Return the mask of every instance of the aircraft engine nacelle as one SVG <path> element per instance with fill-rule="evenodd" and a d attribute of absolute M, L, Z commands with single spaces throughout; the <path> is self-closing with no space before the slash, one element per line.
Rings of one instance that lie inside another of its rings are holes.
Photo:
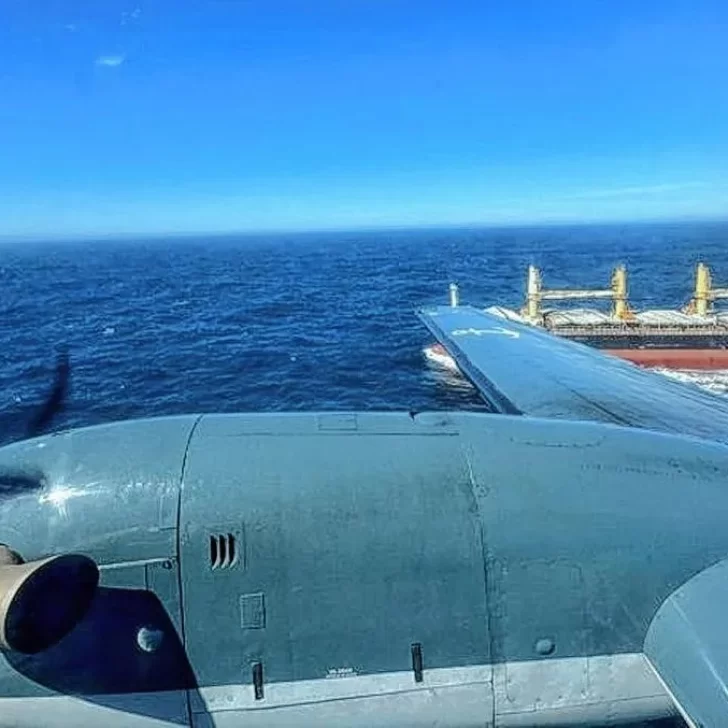
<path fill-rule="evenodd" d="M 99 578 L 98 569 L 94 561 L 85 556 L 74 554 L 59 555 L 25 563 L 21 556 L 6 546 L 0 544 L 0 650 L 11 650 L 28 654 L 40 652 L 54 645 L 73 629 L 85 615 L 96 592 Z"/>

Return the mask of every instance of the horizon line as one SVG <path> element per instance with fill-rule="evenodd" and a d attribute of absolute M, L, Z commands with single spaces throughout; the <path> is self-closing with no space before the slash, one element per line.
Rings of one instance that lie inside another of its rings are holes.
<path fill-rule="evenodd" d="M 655 225 L 715 224 L 728 223 L 728 216 L 698 216 L 685 215 L 674 217 L 641 218 L 631 219 L 556 220 L 495 222 L 444 223 L 422 224 L 388 224 L 344 227 L 260 228 L 220 230 L 187 230 L 106 232 L 102 231 L 90 232 L 64 233 L 45 235 L 34 233 L 0 233 L 0 243 L 87 242 L 96 240 L 113 242 L 137 239 L 181 239 L 205 236 L 219 238 L 292 235 L 384 233 L 389 232 L 416 232 L 456 230 L 485 230 L 547 228 L 609 227 Z"/>

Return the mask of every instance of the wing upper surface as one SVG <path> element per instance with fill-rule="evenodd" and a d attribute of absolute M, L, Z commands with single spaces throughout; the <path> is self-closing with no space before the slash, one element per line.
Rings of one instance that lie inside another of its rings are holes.
<path fill-rule="evenodd" d="M 420 310 L 419 316 L 431 332 L 453 357 L 461 370 L 475 385 L 492 409 L 497 412 L 551 418 L 587 420 L 638 427 L 728 442 L 728 400 L 709 393 L 694 385 L 675 381 L 584 345 L 565 340 L 531 326 L 505 320 L 469 306 L 443 307 Z"/>

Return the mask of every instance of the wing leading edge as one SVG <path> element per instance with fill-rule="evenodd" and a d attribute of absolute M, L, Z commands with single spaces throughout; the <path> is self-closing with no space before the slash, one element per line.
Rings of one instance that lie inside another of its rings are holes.
<path fill-rule="evenodd" d="M 472 381 L 493 411 L 506 414 L 523 414 L 537 417 L 592 421 L 631 426 L 728 442 L 728 401 L 692 385 L 671 380 L 586 346 L 565 340 L 530 326 L 502 319 L 469 306 L 443 307 L 421 310 L 418 315 L 436 339 L 446 348 L 464 374 Z"/>
<path fill-rule="evenodd" d="M 689 725 L 705 727 L 725 725 L 728 712 L 728 636 L 725 629 L 725 610 L 728 603 L 728 560 L 723 560 L 696 575 L 667 598 L 654 617 L 645 639 L 644 652 L 651 665 Z"/>

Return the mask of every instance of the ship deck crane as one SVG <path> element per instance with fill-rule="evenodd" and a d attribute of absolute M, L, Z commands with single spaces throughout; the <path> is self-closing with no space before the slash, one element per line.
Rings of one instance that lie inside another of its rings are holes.
<path fill-rule="evenodd" d="M 543 318 L 541 306 L 543 300 L 594 299 L 609 299 L 613 300 L 612 314 L 613 318 L 619 321 L 626 321 L 632 319 L 632 312 L 627 301 L 627 275 L 626 268 L 620 265 L 614 269 L 609 289 L 557 289 L 543 290 L 540 270 L 535 265 L 529 265 L 527 284 L 527 300 L 526 305 L 522 312 L 531 322 L 541 322 Z"/>
<path fill-rule="evenodd" d="M 712 283 L 712 277 L 709 267 L 701 262 L 697 264 L 696 273 L 696 279 L 694 296 L 687 308 L 685 312 L 700 316 L 706 316 L 712 312 L 714 301 L 721 299 L 728 299 L 728 288 L 713 288 Z"/>

